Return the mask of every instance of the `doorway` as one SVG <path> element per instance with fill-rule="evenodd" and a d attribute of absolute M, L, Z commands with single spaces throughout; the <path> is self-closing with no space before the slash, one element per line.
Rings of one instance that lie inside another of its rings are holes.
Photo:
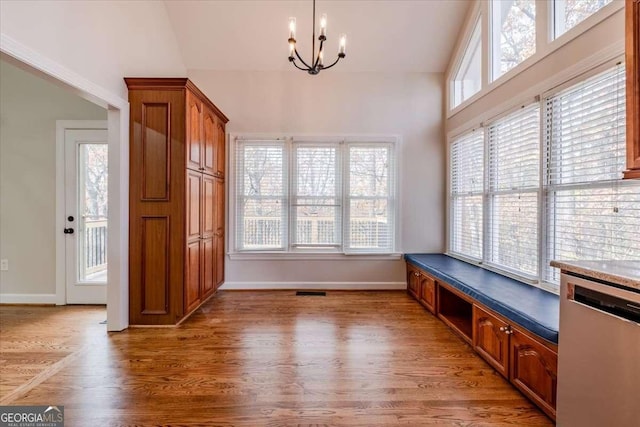
<path fill-rule="evenodd" d="M 107 209 L 108 191 L 108 153 L 106 122 L 102 129 L 95 129 L 88 123 L 84 129 L 66 128 L 64 134 L 65 166 L 65 222 L 63 230 L 65 237 L 65 252 L 66 304 L 107 304 L 108 228 L 108 213 Z"/>

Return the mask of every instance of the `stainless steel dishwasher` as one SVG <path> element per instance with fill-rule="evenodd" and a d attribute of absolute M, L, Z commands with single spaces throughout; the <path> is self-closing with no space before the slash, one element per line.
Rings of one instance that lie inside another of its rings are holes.
<path fill-rule="evenodd" d="M 558 362 L 557 423 L 558 427 L 640 427 L 640 290 L 624 287 L 603 281 L 590 280 L 563 273 L 561 281 Z"/>

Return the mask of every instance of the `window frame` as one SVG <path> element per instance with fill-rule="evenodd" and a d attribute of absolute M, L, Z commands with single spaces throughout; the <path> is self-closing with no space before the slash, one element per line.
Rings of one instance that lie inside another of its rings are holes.
<path fill-rule="evenodd" d="M 229 196 L 227 223 L 229 230 L 227 244 L 229 259 L 248 260 L 270 260 L 285 259 L 316 260 L 323 259 L 330 260 L 359 259 L 366 260 L 399 259 L 403 255 L 397 250 L 400 246 L 400 202 L 399 181 L 400 159 L 398 155 L 401 142 L 401 135 L 365 135 L 279 134 L 238 133 L 229 135 L 229 170 L 227 188 Z M 238 194 L 239 188 L 237 163 L 238 159 L 237 146 L 246 141 L 279 141 L 285 145 L 285 156 L 287 160 L 285 171 L 288 201 L 285 209 L 287 213 L 287 225 L 284 231 L 284 249 L 266 250 L 242 249 L 240 245 L 240 230 L 237 224 Z M 342 238 L 339 248 L 313 247 L 293 247 L 291 243 L 292 206 L 294 171 L 293 145 L 296 143 L 320 144 L 318 143 L 340 144 L 339 160 L 342 176 L 340 189 L 342 209 L 340 214 L 342 222 L 340 233 Z M 390 165 L 390 175 L 393 185 L 391 189 L 393 200 L 392 213 L 394 220 L 393 227 L 392 246 L 391 250 L 360 250 L 354 251 L 346 249 L 345 234 L 348 230 L 345 209 L 348 174 L 348 162 L 346 158 L 348 147 L 355 144 L 360 145 L 370 145 L 387 144 L 391 149 L 393 161 Z"/>
<path fill-rule="evenodd" d="M 484 85 L 485 74 L 484 71 L 484 63 L 483 22 L 481 10 L 475 14 L 474 23 L 470 26 L 470 30 L 465 40 L 464 48 L 459 56 L 460 58 L 453 71 L 450 85 L 451 101 L 451 109 L 455 108 L 473 97 L 483 89 Z M 479 86 L 478 90 L 466 97 L 464 96 L 462 80 L 458 79 L 459 74 L 464 70 L 468 71 L 476 52 L 472 49 L 476 44 L 479 49 L 480 59 L 480 67 Z"/>

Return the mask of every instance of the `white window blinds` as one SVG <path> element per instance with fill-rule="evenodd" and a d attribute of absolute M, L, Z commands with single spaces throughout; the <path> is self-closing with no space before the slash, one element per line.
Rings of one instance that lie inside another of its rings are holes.
<path fill-rule="evenodd" d="M 482 258 L 483 244 L 483 202 L 484 180 L 484 132 L 481 128 L 456 138 L 452 143 L 450 149 L 451 191 L 450 199 L 451 205 L 450 252 L 466 257 L 479 260 Z"/>
<path fill-rule="evenodd" d="M 286 249 L 288 209 L 288 194 L 286 169 L 287 159 L 285 143 L 277 140 L 267 141 L 245 141 L 237 141 L 236 150 L 236 216 L 235 220 L 236 230 L 236 250 L 281 250 Z"/>
<path fill-rule="evenodd" d="M 342 215 L 341 196 L 341 183 L 340 148 L 338 143 L 327 143 L 317 144 L 313 143 L 295 142 L 294 147 L 294 163 L 292 203 L 291 207 L 292 229 L 292 247 L 339 247 L 341 243 L 341 219 Z"/>
<path fill-rule="evenodd" d="M 234 199 L 233 226 L 235 230 L 235 251 L 255 251 L 367 253 L 393 253 L 395 249 L 396 229 L 396 190 L 395 143 L 387 141 L 342 141 L 336 137 L 328 140 L 311 137 L 307 139 L 235 140 L 234 182 L 230 186 Z"/>
<path fill-rule="evenodd" d="M 533 104 L 494 122 L 488 128 L 489 183 L 488 190 L 488 262 L 496 267 L 533 278 L 538 276 L 538 214 L 540 179 L 540 111 L 539 104 Z"/>
<path fill-rule="evenodd" d="M 631 260 L 640 258 L 640 182 L 632 180 L 623 182 L 620 178 L 625 166 L 625 66 L 619 65 L 545 99 L 548 169 L 548 183 L 546 189 L 548 236 L 546 248 L 547 261 L 554 259 L 569 260 Z M 543 279 L 555 283 L 559 282 L 559 272 L 554 268 L 546 267 Z"/>
<path fill-rule="evenodd" d="M 351 143 L 347 145 L 349 177 L 346 190 L 347 197 L 346 203 L 347 223 L 345 252 L 392 252 L 394 248 L 395 224 L 395 187 L 393 166 L 395 163 L 393 145 L 385 143 L 368 144 L 360 143 Z"/>

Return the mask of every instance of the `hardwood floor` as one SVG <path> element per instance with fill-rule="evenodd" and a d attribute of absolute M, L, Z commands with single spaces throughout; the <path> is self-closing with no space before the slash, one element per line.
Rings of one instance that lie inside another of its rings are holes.
<path fill-rule="evenodd" d="M 290 291 L 268 292 L 220 292 L 179 327 L 168 329 L 132 329 L 119 333 L 80 331 L 90 345 L 80 346 L 76 358 L 40 384 L 12 399 L 12 404 L 64 404 L 67 426 L 137 425 L 188 425 L 253 426 L 326 425 L 368 426 L 381 425 L 474 425 L 548 426 L 553 423 L 473 352 L 469 346 L 403 292 L 328 292 L 326 297 L 296 296 Z M 12 322 L 4 322 L 8 307 L 1 307 L 3 362 L 6 337 L 19 335 Z M 93 315 L 90 307 L 85 314 L 79 309 L 78 318 Z"/>

